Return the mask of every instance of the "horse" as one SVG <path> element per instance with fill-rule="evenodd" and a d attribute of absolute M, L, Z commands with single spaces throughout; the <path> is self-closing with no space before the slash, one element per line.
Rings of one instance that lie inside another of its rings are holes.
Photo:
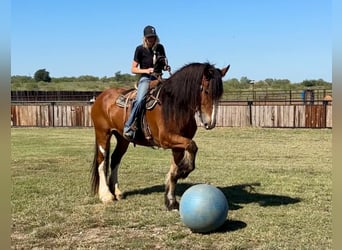
<path fill-rule="evenodd" d="M 179 203 L 176 199 L 175 192 L 176 184 L 179 179 L 185 179 L 195 168 L 195 159 L 198 148 L 193 138 L 197 130 L 196 112 L 202 125 L 207 131 L 215 127 L 218 102 L 223 93 L 223 84 L 222 79 L 229 69 L 230 65 L 221 69 L 216 68 L 211 64 L 194 62 L 183 66 L 167 78 L 161 80 L 157 85 L 159 90 L 154 107 L 144 111 L 143 119 L 147 125 L 150 137 L 139 136 L 133 142 L 126 140 L 123 136 L 123 127 L 130 111 L 131 105 L 129 101 L 124 107 L 118 105 L 116 100 L 132 91 L 126 88 L 112 88 L 105 90 L 98 95 L 91 109 L 91 117 L 95 132 L 95 150 L 91 172 L 91 188 L 94 195 L 98 194 L 99 199 L 105 204 L 110 204 L 117 200 L 124 198 L 124 193 L 119 189 L 118 172 L 120 163 L 130 144 L 167 149 L 171 149 L 172 153 L 171 165 L 166 177 L 164 199 L 167 210 L 179 209 Z M 109 160 L 110 148 L 110 140 L 113 134 L 116 139 L 116 145 Z M 110 163 L 110 174 L 109 171 L 109 161 Z"/>

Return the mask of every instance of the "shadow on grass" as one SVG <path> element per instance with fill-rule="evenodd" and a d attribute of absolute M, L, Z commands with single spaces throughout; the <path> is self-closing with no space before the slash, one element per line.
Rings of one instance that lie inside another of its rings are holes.
<path fill-rule="evenodd" d="M 298 203 L 302 200 L 297 197 L 293 197 L 281 195 L 270 194 L 258 193 L 255 189 L 256 186 L 260 186 L 260 183 L 249 183 L 247 184 L 234 185 L 229 187 L 219 187 L 223 192 L 227 198 L 230 206 L 229 206 L 231 210 L 236 210 L 242 208 L 241 204 L 256 203 L 263 207 L 270 206 L 278 206 Z"/>
<path fill-rule="evenodd" d="M 205 233 L 196 232 L 194 233 L 203 234 L 220 233 L 232 232 L 235 231 L 245 228 L 248 225 L 244 222 L 235 220 L 229 220 L 227 219 L 222 226 L 221 226 L 217 229 L 216 230 Z"/>
<path fill-rule="evenodd" d="M 218 187 L 225 195 L 228 201 L 229 210 L 236 210 L 241 209 L 243 204 L 258 203 L 261 207 L 272 206 L 278 206 L 298 203 L 302 199 L 281 195 L 259 193 L 256 191 L 256 187 L 260 186 L 260 183 L 248 183 L 244 184 L 236 185 L 224 187 Z M 244 221 L 231 220 L 227 219 L 223 225 L 215 231 L 209 233 L 223 233 L 235 231 L 245 228 L 247 225 Z M 129 196 L 138 195 L 147 195 L 153 193 L 163 193 L 165 189 L 164 185 L 157 185 L 155 186 L 133 190 L 125 192 L 125 197 Z M 178 183 L 176 189 L 176 195 L 180 196 L 190 187 L 199 183 Z"/>
<path fill-rule="evenodd" d="M 301 201 L 301 199 L 282 195 L 268 194 L 258 193 L 255 187 L 260 186 L 260 183 L 248 183 L 244 184 L 236 185 L 224 187 L 218 187 L 225 195 L 228 201 L 230 211 L 231 210 L 236 210 L 242 208 L 242 204 L 257 203 L 262 207 L 271 206 L 276 206 L 292 204 L 297 203 Z M 165 189 L 165 185 L 156 185 L 150 187 L 128 191 L 129 192 L 125 192 L 125 197 L 135 195 L 147 195 L 153 193 L 163 193 Z M 180 196 L 190 187 L 199 183 L 181 183 L 177 184 L 176 191 L 176 195 Z"/>
<path fill-rule="evenodd" d="M 216 232 L 220 233 L 221 232 L 223 233 L 228 232 L 232 232 L 246 227 L 248 225 L 244 222 L 235 220 L 229 220 L 227 219 L 223 225 L 216 230 Z"/>

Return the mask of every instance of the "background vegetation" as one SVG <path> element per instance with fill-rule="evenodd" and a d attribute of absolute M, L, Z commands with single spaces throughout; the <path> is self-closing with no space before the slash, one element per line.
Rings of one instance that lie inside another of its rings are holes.
<path fill-rule="evenodd" d="M 134 86 L 134 85 L 138 79 L 137 75 L 123 74 L 120 71 L 116 72 L 114 76 L 108 77 L 98 77 L 89 75 L 85 75 L 77 77 L 58 77 L 60 78 L 49 77 L 49 73 L 44 69 L 40 69 L 35 73 L 35 77 L 25 76 L 20 76 L 16 75 L 11 77 L 11 90 L 15 91 L 18 90 L 51 90 L 55 91 L 60 90 L 96 91 L 102 91 L 109 87 L 130 86 Z M 293 83 L 286 79 L 274 79 L 270 78 L 259 81 L 254 81 L 246 77 L 242 77 L 239 79 L 234 78 L 224 81 L 224 87 L 225 91 L 240 90 L 249 90 L 253 89 L 256 90 L 260 89 L 262 90 L 266 89 L 273 90 L 300 90 L 308 88 L 325 89 L 332 89 L 332 84 L 321 79 L 304 80 L 299 83 Z M 166 73 L 163 77 L 168 77 Z M 45 81 L 42 79 L 47 79 L 50 81 Z"/>
<path fill-rule="evenodd" d="M 119 174 L 121 187 L 126 193 L 126 199 L 109 206 L 102 205 L 97 198 L 90 195 L 90 167 L 92 160 L 94 137 L 94 129 L 30 128 L 12 128 L 11 135 L 12 209 L 12 249 L 19 249 L 201 249 L 332 249 L 332 129 L 269 129 L 247 128 L 219 128 L 209 131 L 199 128 L 195 138 L 199 148 L 196 160 L 196 170 L 178 185 L 176 190 L 178 199 L 188 187 L 197 183 L 209 183 L 218 187 L 223 191 L 229 202 L 229 211 L 227 221 L 219 231 L 209 234 L 195 234 L 183 225 L 177 212 L 169 212 L 164 209 L 163 198 L 165 174 L 168 170 L 171 154 L 169 150 L 155 150 L 144 147 L 130 147 L 122 162 Z"/>

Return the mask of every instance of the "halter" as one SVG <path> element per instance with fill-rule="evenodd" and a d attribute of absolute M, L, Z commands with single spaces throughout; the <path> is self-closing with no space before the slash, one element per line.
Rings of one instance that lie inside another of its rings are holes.
<path fill-rule="evenodd" d="M 203 75 L 202 78 L 201 84 L 200 87 L 200 91 L 202 94 L 203 90 L 205 94 L 208 95 L 209 93 L 209 87 L 208 87 L 204 88 L 203 83 L 205 82 L 209 83 L 210 79 L 209 81 L 208 78 Z M 199 117 L 202 123 L 201 111 L 200 113 L 201 109 L 201 104 L 200 104 L 195 108 L 195 112 L 198 112 Z M 209 84 L 207 85 L 209 86 Z"/>
<path fill-rule="evenodd" d="M 200 92 L 205 94 L 207 97 L 210 93 L 210 83 L 211 79 L 210 79 L 204 75 L 203 74 L 200 88 Z M 217 111 L 218 101 L 216 100 L 212 100 L 213 103 L 212 108 L 212 119 L 215 120 L 216 113 Z M 199 104 L 196 108 L 196 112 L 198 112 L 198 116 L 202 125 L 204 123 L 203 119 L 202 114 L 201 104 Z M 209 97 L 213 99 L 213 96 Z M 202 104 L 202 96 L 201 98 L 201 102 Z"/>

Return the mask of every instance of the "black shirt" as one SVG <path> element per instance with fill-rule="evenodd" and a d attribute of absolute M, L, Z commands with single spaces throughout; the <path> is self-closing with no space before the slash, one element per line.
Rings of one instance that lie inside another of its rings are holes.
<path fill-rule="evenodd" d="M 145 48 L 141 45 L 140 45 L 136 47 L 136 48 L 134 56 L 134 61 L 136 61 L 139 65 L 141 69 L 153 68 L 153 57 L 154 53 L 152 49 L 146 48 Z M 162 44 L 158 44 L 156 47 L 156 56 L 166 56 L 164 48 Z"/>

